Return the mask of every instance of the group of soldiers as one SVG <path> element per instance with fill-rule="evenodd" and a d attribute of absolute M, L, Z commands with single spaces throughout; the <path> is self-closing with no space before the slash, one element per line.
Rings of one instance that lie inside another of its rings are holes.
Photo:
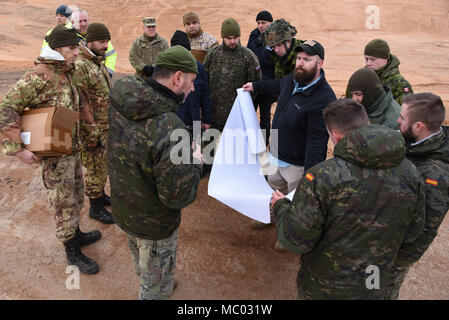
<path fill-rule="evenodd" d="M 442 127 L 446 112 L 440 98 L 430 93 L 414 95 L 411 86 L 399 73 L 399 59 L 391 53 L 388 45 L 383 39 L 374 39 L 365 46 L 366 66 L 356 71 L 349 79 L 345 99 L 337 100 L 323 73 L 324 47 L 317 41 L 296 39 L 297 29 L 284 19 L 274 20 L 270 12 L 263 10 L 256 15 L 257 28 L 251 32 L 247 47 L 240 45 L 241 27 L 233 17 L 223 21 L 221 29 L 222 45 L 212 35 L 202 30 L 198 13 L 190 11 L 183 15 L 184 32 L 177 29 L 169 43 L 158 34 L 156 18 L 143 18 L 143 34 L 134 40 L 129 53 L 129 60 L 137 73 L 112 83 L 117 55 L 111 44 L 111 34 L 103 23 L 89 23 L 87 12 L 62 5 L 56 9 L 57 26 L 47 33 L 34 69 L 26 73 L 0 103 L 0 142 L 2 155 L 14 155 L 27 164 L 40 162 L 50 203 L 54 208 L 57 238 L 64 244 L 68 264 L 77 266 L 82 273 L 93 274 L 99 271 L 99 265 L 81 252 L 81 247 L 98 241 L 101 237 L 100 231 L 80 232 L 79 220 L 85 193 L 90 199 L 89 217 L 107 224 L 116 223 L 126 233 L 140 283 L 139 299 L 168 299 L 176 284 L 174 280 L 177 246 L 177 231 L 181 217 L 181 210 L 195 200 L 201 176 L 210 169 L 210 164 L 173 164 L 169 156 L 176 142 L 169 139 L 175 129 L 187 129 L 191 134 L 194 121 L 200 121 L 203 130 L 223 130 L 239 88 L 251 91 L 256 109 L 260 107 L 260 126 L 265 130 L 269 161 L 277 160 L 278 170 L 266 179 L 274 190 L 271 208 L 273 224 L 253 223 L 252 228 L 257 229 L 276 224 L 278 232 L 275 249 L 281 251 L 287 249 L 303 255 L 298 280 L 298 299 L 367 298 L 386 299 L 397 298 L 400 286 L 409 269 L 422 255 L 433 240 L 449 206 L 449 139 L 446 127 Z M 23 110 L 44 107 L 64 107 L 79 112 L 80 118 L 73 131 L 71 154 L 40 158 L 26 149 L 20 137 L 20 117 Z M 365 287 L 364 272 L 369 265 L 377 265 L 381 271 L 382 290 L 370 291 Z M 279 131 L 279 143 L 270 145 L 271 105 L 278 101 L 272 128 Z M 329 135 L 335 146 L 334 158 L 325 161 Z M 202 160 L 201 148 L 194 148 L 190 156 Z M 103 192 L 109 172 L 111 197 Z M 292 203 L 283 196 L 297 188 Z M 104 207 L 112 205 L 112 214 Z M 82 165 L 87 169 L 83 178 Z"/>

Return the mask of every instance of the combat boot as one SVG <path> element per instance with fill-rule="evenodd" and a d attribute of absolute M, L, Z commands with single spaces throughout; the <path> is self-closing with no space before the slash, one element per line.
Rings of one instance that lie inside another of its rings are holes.
<path fill-rule="evenodd" d="M 111 206 L 111 201 L 110 196 L 107 195 L 103 189 L 103 198 L 104 206 Z"/>
<path fill-rule="evenodd" d="M 99 197 L 101 198 L 91 199 L 90 197 L 90 206 L 89 215 L 90 217 L 99 221 L 106 224 L 113 224 L 114 220 L 110 212 L 105 209 L 103 197 Z"/>
<path fill-rule="evenodd" d="M 99 271 L 99 267 L 97 263 L 93 260 L 84 255 L 81 251 L 78 243 L 74 237 L 64 243 L 67 259 L 67 264 L 77 266 L 82 273 L 87 274 L 94 274 Z"/>
<path fill-rule="evenodd" d="M 101 232 L 99 230 L 95 230 L 85 233 L 80 230 L 79 225 L 76 231 L 75 238 L 80 248 L 84 246 L 92 244 L 98 241 L 102 236 Z"/>

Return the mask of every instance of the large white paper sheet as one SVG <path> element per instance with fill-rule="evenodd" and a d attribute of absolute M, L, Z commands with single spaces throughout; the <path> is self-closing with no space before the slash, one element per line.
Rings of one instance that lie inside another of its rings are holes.
<path fill-rule="evenodd" d="M 260 127 L 250 94 L 242 89 L 237 89 L 238 94 L 226 123 L 217 148 L 208 186 L 208 194 L 237 211 L 253 219 L 266 223 L 270 222 L 269 204 L 273 190 L 267 183 L 261 170 L 258 154 L 266 150 L 265 141 L 260 131 Z"/>

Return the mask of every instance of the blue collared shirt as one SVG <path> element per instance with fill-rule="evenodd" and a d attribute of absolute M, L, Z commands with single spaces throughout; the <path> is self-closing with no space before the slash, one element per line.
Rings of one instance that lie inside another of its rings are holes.
<path fill-rule="evenodd" d="M 292 91 L 292 96 L 299 92 L 302 92 L 306 90 L 315 84 L 320 80 L 322 75 L 320 74 L 319 78 L 314 81 L 311 83 L 303 87 L 299 87 L 299 83 L 295 80 L 294 81 L 295 86 L 293 92 Z"/>

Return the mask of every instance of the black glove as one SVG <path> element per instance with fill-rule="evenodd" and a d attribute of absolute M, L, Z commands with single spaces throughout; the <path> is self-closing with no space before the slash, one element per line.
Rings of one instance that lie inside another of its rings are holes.
<path fill-rule="evenodd" d="M 147 66 L 144 66 L 143 71 L 144 75 L 148 77 L 151 77 L 153 73 L 154 69 L 153 66 L 149 65 L 145 65 Z"/>

